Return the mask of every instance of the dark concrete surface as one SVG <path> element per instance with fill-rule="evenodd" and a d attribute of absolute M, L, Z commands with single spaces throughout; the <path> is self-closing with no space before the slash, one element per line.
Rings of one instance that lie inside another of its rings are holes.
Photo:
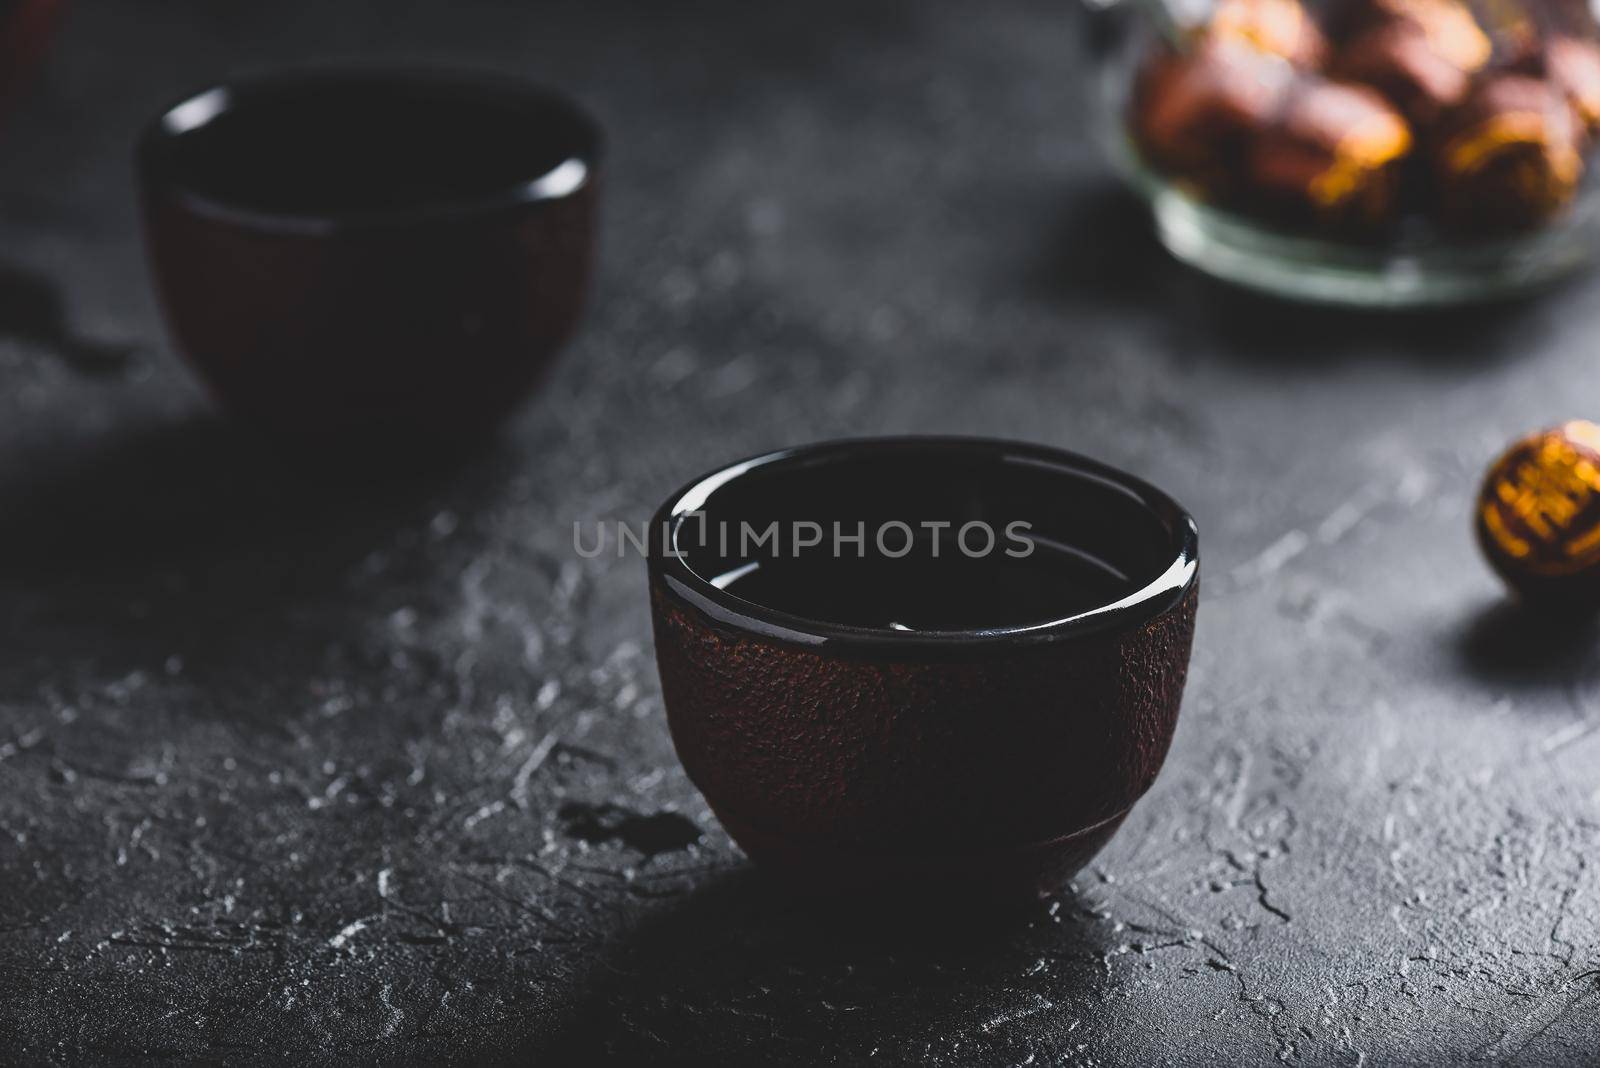
<path fill-rule="evenodd" d="M 1600 409 L 1600 279 L 1473 315 L 1369 317 L 1287 308 L 1221 289 L 1166 261 L 1089 146 L 1076 14 L 1067 0 L 763 3 L 122 3 L 82 0 L 44 78 L 0 137 L 0 1062 L 10 1063 L 491 1061 L 582 1064 L 593 1059 L 978 1064 L 1591 1062 L 1599 1055 L 1600 659 L 1593 630 L 1554 630 L 1511 610 L 1471 544 L 1469 506 L 1481 468 L 1512 434 Z M 1163 778 L 1073 890 L 1012 927 L 974 929 L 965 916 L 908 910 L 904 923 L 847 924 L 789 900 L 746 866 L 676 765 L 662 717 L 639 560 L 581 559 L 571 549 L 574 521 L 645 518 L 666 491 L 716 462 L 773 446 L 846 434 L 923 431 L 1003 434 L 1079 449 L 1144 474 L 1185 500 L 1201 524 L 1206 586 L 1184 717 Z M 177 94 L 239 69 L 334 56 L 434 58 L 524 73 L 572 88 L 612 131 L 602 282 L 585 328 L 550 385 L 491 451 L 456 470 L 314 479 L 219 425 L 165 340 L 143 270 L 127 157 L 136 125 Z"/>

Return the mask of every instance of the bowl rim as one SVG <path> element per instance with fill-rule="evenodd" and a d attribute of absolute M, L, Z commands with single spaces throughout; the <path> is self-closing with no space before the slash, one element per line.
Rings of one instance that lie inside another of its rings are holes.
<path fill-rule="evenodd" d="M 940 651 L 1045 644 L 1133 628 L 1176 607 L 1198 580 L 1198 529 L 1192 516 L 1169 495 L 1142 479 L 1081 454 L 1045 445 L 994 438 L 954 436 L 898 436 L 835 439 L 762 453 L 719 467 L 691 480 L 666 499 L 651 520 L 647 535 L 648 569 L 652 584 L 726 627 L 786 642 L 814 646 L 855 647 L 881 651 Z M 786 465 L 822 462 L 862 450 L 955 451 L 1059 470 L 1060 475 L 1093 480 L 1133 497 L 1167 527 L 1172 552 L 1170 562 L 1151 580 L 1115 602 L 1040 624 L 946 631 L 912 631 L 847 625 L 801 616 L 738 597 L 693 570 L 683 556 L 666 551 L 678 525 L 704 503 L 715 490 L 756 471 Z"/>
<path fill-rule="evenodd" d="M 600 123 L 575 98 L 558 89 L 502 73 L 443 66 L 414 66 L 379 63 L 350 63 L 295 67 L 244 75 L 184 95 L 148 120 L 138 135 L 135 158 L 145 197 L 172 200 L 197 214 L 264 231 L 316 235 L 347 231 L 390 228 L 491 215 L 516 208 L 571 199 L 595 184 L 605 151 L 605 137 Z M 188 183 L 167 158 L 163 149 L 249 100 L 266 99 L 277 93 L 321 86 L 332 88 L 354 85 L 428 88 L 560 117 L 580 132 L 576 148 L 543 172 L 502 188 L 470 197 L 438 200 L 397 209 L 362 211 L 283 211 L 257 207 L 208 192 Z"/>

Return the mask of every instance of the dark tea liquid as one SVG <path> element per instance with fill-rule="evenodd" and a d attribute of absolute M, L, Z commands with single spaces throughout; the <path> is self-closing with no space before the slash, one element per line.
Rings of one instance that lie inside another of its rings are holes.
<path fill-rule="evenodd" d="M 176 139 L 170 150 L 174 168 L 191 188 L 223 202 L 257 211 L 313 214 L 391 211 L 463 202 L 510 191 L 539 178 L 583 148 L 584 134 L 561 109 L 423 80 L 415 82 L 343 80 L 280 87 L 269 93 L 245 94 L 217 117 Z"/>
<path fill-rule="evenodd" d="M 746 600 L 795 615 L 843 625 L 923 632 L 960 631 L 1023 627 L 1051 622 L 1113 603 L 1134 591 L 1134 582 L 1109 564 L 1069 547 L 1036 539 L 1029 557 L 1006 556 L 1004 541 L 991 553 L 975 558 L 964 555 L 954 537 L 940 540 L 936 558 L 932 537 L 916 542 L 911 552 L 900 559 L 879 555 L 869 544 L 864 559 L 848 544 L 837 558 L 828 542 L 797 557 L 760 555 L 711 579 L 712 583 Z"/>

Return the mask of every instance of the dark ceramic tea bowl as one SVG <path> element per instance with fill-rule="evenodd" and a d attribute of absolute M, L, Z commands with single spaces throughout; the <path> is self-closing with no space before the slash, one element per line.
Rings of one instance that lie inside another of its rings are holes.
<path fill-rule="evenodd" d="M 1016 900 L 1058 889 L 1107 842 L 1158 774 L 1173 736 L 1189 658 L 1198 592 L 1197 533 L 1191 518 L 1171 498 L 1140 480 L 1080 456 L 1040 446 L 970 439 L 913 438 L 835 442 L 772 453 L 711 472 L 668 499 L 650 530 L 650 582 L 657 656 L 671 733 L 684 766 L 730 834 L 757 861 L 822 891 L 874 889 Z"/>
<path fill-rule="evenodd" d="M 600 143 L 597 125 L 571 101 L 546 89 L 486 76 L 359 69 L 282 75 L 209 89 L 164 112 L 143 134 L 138 153 L 149 247 L 158 287 L 175 340 L 223 406 L 238 418 L 298 445 L 381 446 L 458 443 L 487 433 L 535 387 L 577 324 L 592 269 Z"/>
<path fill-rule="evenodd" d="M 0 0 L 0 118 L 4 117 L 26 80 L 41 60 L 48 41 L 64 6 L 64 0 Z"/>

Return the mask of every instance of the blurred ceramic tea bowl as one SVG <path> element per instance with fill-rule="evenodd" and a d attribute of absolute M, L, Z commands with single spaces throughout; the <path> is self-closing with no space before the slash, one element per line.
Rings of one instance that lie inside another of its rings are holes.
<path fill-rule="evenodd" d="M 1169 496 L 1134 477 L 1080 456 L 1041 446 L 978 439 L 908 438 L 834 442 L 771 453 L 708 473 L 668 498 L 651 524 L 649 573 L 657 658 L 672 737 L 683 765 L 731 836 L 758 862 L 821 894 L 867 891 L 1021 902 L 1058 889 L 1108 841 L 1155 779 L 1174 733 L 1189 658 L 1198 594 L 1198 539 L 1192 519 Z"/>
<path fill-rule="evenodd" d="M 595 121 L 573 102 L 552 90 L 486 75 L 358 68 L 280 74 L 206 89 L 164 112 L 145 130 L 138 149 L 147 238 L 157 288 L 178 346 L 228 413 L 280 440 L 335 455 L 342 451 L 456 445 L 485 436 L 536 387 L 575 328 L 590 284 L 602 137 Z"/>
<path fill-rule="evenodd" d="M 0 119 L 4 118 L 30 75 L 41 60 L 66 0 L 0 0 Z"/>

